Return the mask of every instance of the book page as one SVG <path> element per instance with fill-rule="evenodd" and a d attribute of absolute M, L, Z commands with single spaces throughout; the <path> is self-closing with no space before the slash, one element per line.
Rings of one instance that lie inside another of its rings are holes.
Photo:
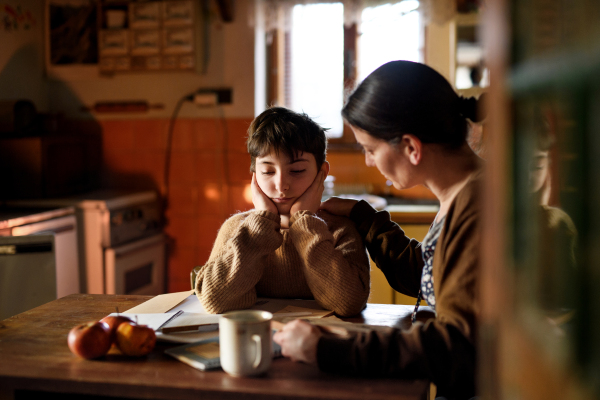
<path fill-rule="evenodd" d="M 125 311 L 127 313 L 135 314 L 156 313 L 165 313 L 169 311 L 175 312 L 180 310 L 174 309 L 174 308 L 190 297 L 190 294 L 195 297 L 192 290 L 188 291 L 158 295 L 139 305 Z M 199 300 L 197 304 L 200 304 Z"/>

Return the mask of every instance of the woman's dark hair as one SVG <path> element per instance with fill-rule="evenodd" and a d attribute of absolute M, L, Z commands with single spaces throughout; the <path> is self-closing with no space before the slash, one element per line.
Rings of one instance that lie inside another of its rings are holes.
<path fill-rule="evenodd" d="M 327 141 L 325 129 L 312 120 L 309 116 L 303 113 L 297 113 L 284 107 L 271 107 L 263 112 L 253 120 L 248 130 L 247 147 L 248 152 L 251 156 L 251 172 L 255 172 L 256 158 L 267 155 L 273 150 L 277 155 L 281 150 L 293 161 L 299 153 L 304 152 L 313 154 L 318 168 L 322 166 L 326 157 Z"/>
<path fill-rule="evenodd" d="M 342 111 L 342 116 L 350 125 L 360 128 L 375 137 L 396 144 L 404 134 L 413 134 L 424 143 L 435 143 L 444 144 L 451 148 L 459 147 L 465 142 L 468 131 L 467 118 L 476 123 L 481 120 L 477 107 L 478 101 L 474 97 L 466 98 L 458 96 L 451 85 L 444 77 L 433 69 L 423 64 L 407 61 L 392 61 L 381 66 L 369 75 L 350 96 Z"/>

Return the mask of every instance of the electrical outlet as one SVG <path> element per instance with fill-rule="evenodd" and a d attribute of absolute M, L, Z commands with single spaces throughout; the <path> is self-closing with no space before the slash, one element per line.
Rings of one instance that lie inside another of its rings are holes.
<path fill-rule="evenodd" d="M 232 89 L 207 89 L 203 88 L 196 91 L 193 95 L 191 99 L 196 105 L 201 106 L 211 106 L 219 104 L 232 104 Z"/>
<path fill-rule="evenodd" d="M 216 93 L 212 92 L 203 92 L 199 93 L 195 93 L 193 97 L 193 103 L 198 106 L 201 107 L 213 106 L 217 104 L 218 104 L 218 98 Z"/>
<path fill-rule="evenodd" d="M 232 89 L 227 88 L 225 89 L 218 89 L 214 91 L 217 95 L 217 100 L 218 104 L 231 104 L 232 102 Z"/>

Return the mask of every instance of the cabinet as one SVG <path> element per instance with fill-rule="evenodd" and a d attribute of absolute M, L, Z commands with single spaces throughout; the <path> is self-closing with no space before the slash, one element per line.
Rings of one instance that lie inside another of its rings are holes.
<path fill-rule="evenodd" d="M 480 14 L 476 12 L 462 14 L 457 14 L 452 23 L 452 30 L 454 34 L 454 38 L 452 42 L 453 48 L 451 52 L 452 59 L 451 64 L 453 83 L 458 92 L 465 97 L 473 96 L 478 97 L 489 84 L 489 73 L 484 61 L 484 51 L 480 31 Z"/>
<path fill-rule="evenodd" d="M 144 1 L 122 0 L 93 0 L 78 2 L 68 2 L 61 0 L 46 0 L 46 68 L 49 76 L 63 80 L 70 80 L 96 77 L 100 74 L 108 75 L 125 72 L 154 71 L 201 71 L 204 67 L 203 52 L 207 14 L 205 3 L 191 0 L 156 0 Z"/>
<path fill-rule="evenodd" d="M 188 0 L 180 1 L 168 0 L 166 1 L 132 2 L 124 1 L 107 1 L 101 2 L 99 17 L 100 21 L 100 29 L 98 38 L 99 68 L 102 73 L 111 73 L 120 71 L 161 70 L 193 70 L 196 65 L 195 51 L 198 44 L 195 26 L 197 22 L 195 2 Z"/>

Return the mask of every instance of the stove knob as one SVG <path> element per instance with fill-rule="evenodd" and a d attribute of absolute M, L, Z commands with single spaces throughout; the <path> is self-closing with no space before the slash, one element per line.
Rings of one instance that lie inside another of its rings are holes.
<path fill-rule="evenodd" d="M 111 217 L 111 224 L 114 225 L 118 225 L 122 224 L 123 220 L 123 214 L 119 213 L 117 213 Z"/>

